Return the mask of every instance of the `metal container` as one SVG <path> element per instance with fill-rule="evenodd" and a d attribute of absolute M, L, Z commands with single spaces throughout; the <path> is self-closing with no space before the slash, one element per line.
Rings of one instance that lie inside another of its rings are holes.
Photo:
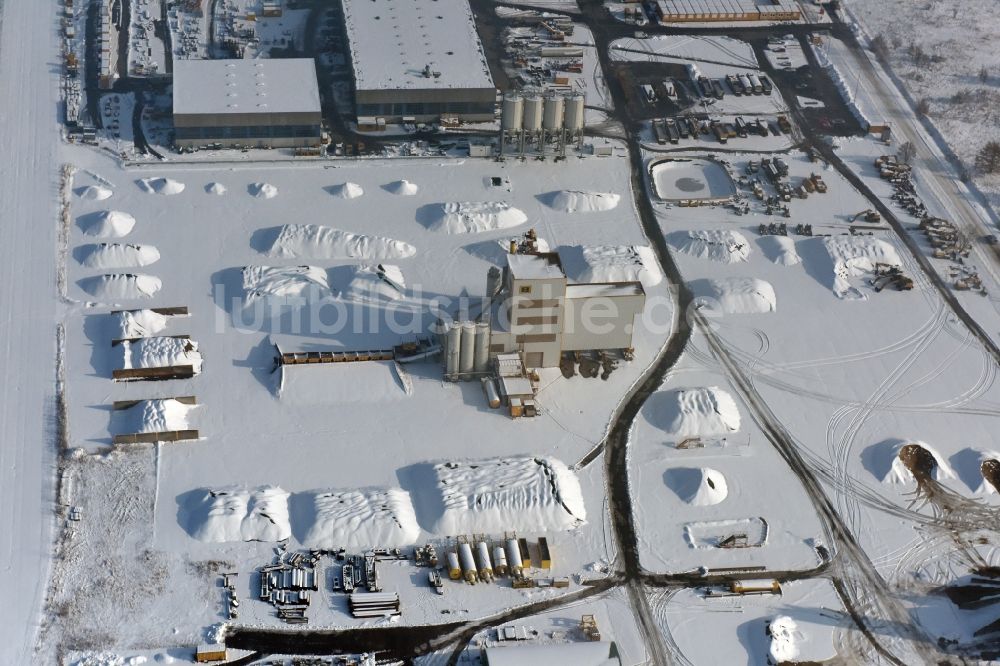
<path fill-rule="evenodd" d="M 564 102 L 564 98 L 560 95 L 550 95 L 545 98 L 544 103 L 543 128 L 547 131 L 554 131 L 563 128 Z"/>
<path fill-rule="evenodd" d="M 478 322 L 475 327 L 474 364 L 474 371 L 478 373 L 483 373 L 488 371 L 489 367 L 489 353 L 491 333 L 490 323 L 486 322 Z"/>
<path fill-rule="evenodd" d="M 477 560 L 479 575 L 481 579 L 487 580 L 493 577 L 494 571 L 490 557 L 488 544 L 485 542 L 479 542 L 477 545 Z"/>
<path fill-rule="evenodd" d="M 505 549 L 507 554 L 508 572 L 513 576 L 517 576 L 521 574 L 523 567 L 518 544 L 517 539 L 509 539 L 506 543 Z"/>
<path fill-rule="evenodd" d="M 524 109 L 524 101 L 522 96 L 516 92 L 508 92 L 503 96 L 501 123 L 502 121 L 502 128 L 506 131 L 517 131 L 521 129 Z"/>
<path fill-rule="evenodd" d="M 506 554 L 502 546 L 499 545 L 494 547 L 493 557 L 494 573 L 499 576 L 507 575 L 507 561 Z"/>
<path fill-rule="evenodd" d="M 523 130 L 531 132 L 537 132 L 542 129 L 543 119 L 543 108 L 544 102 L 541 96 L 536 95 L 532 95 L 524 98 L 523 103 Z"/>
<path fill-rule="evenodd" d="M 459 358 L 459 373 L 464 374 L 473 372 L 474 368 L 475 337 L 476 335 L 476 323 L 471 322 L 464 322 L 461 326 L 460 357 Z"/>
<path fill-rule="evenodd" d="M 461 543 L 458 547 L 458 555 L 462 570 L 463 575 L 466 580 L 471 583 L 475 583 L 478 579 L 478 572 L 475 560 L 471 546 L 467 543 Z"/>
<path fill-rule="evenodd" d="M 490 408 L 495 409 L 499 408 L 501 405 L 501 400 L 494 380 L 490 378 L 483 378 L 482 383 L 487 402 Z"/>
<path fill-rule="evenodd" d="M 457 580 L 461 579 L 462 575 L 458 554 L 454 552 L 448 552 L 447 556 L 449 576 L 452 580 Z"/>
<path fill-rule="evenodd" d="M 583 130 L 585 122 L 585 98 L 583 94 L 575 93 L 565 98 L 565 107 L 564 120 L 565 128 L 569 131 L 575 133 Z"/>
<path fill-rule="evenodd" d="M 446 348 L 444 352 L 446 375 L 454 375 L 459 372 L 460 362 L 461 340 L 462 326 L 456 322 L 451 322 L 448 326 Z"/>

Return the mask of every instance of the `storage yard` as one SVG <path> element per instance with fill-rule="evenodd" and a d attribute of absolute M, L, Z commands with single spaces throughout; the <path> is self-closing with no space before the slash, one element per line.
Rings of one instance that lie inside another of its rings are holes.
<path fill-rule="evenodd" d="M 12 317 L 5 361 L 19 382 L 3 406 L 10 432 L 0 493 L 14 514 L 5 543 L 15 577 L 1 662 L 103 666 L 147 663 L 530 664 L 562 660 L 590 664 L 969 662 L 997 658 L 996 522 L 1000 468 L 996 431 L 1000 256 L 976 222 L 941 201 L 939 182 L 897 139 L 910 133 L 890 95 L 854 94 L 847 64 L 866 57 L 835 7 L 786 1 L 539 2 L 513 7 L 488 1 L 248 0 L 67 2 L 33 12 L 6 3 L 2 25 L 29 29 L 34 44 L 5 29 L 3 84 L 26 92 L 9 115 L 26 129 L 0 138 L 27 166 L 10 169 L 11 217 L 38 223 L 4 228 Z M 62 134 L 40 122 L 59 95 Z M 43 30 L 57 10 L 61 30 Z"/>

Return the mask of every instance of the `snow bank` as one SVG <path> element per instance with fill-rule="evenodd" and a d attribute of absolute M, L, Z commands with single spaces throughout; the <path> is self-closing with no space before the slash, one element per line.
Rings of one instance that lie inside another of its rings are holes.
<path fill-rule="evenodd" d="M 222 184 L 217 182 L 213 182 L 206 185 L 205 189 L 206 193 L 215 195 L 219 196 L 223 195 L 227 193 L 227 188 Z"/>
<path fill-rule="evenodd" d="M 710 468 L 671 468 L 666 471 L 664 477 L 667 484 L 683 502 L 693 506 L 708 506 L 717 504 L 725 500 L 728 494 L 728 488 L 725 477 L 719 472 Z"/>
<path fill-rule="evenodd" d="M 390 267 L 396 280 L 396 284 L 391 284 L 382 278 L 377 267 L 364 265 L 352 267 L 352 276 L 345 286 L 337 291 L 337 295 L 340 299 L 358 302 L 382 303 L 400 300 L 404 295 L 397 286 L 404 284 L 400 270 L 394 266 Z"/>
<path fill-rule="evenodd" d="M 729 264 L 747 261 L 750 253 L 750 245 L 746 238 L 739 232 L 734 230 L 699 230 L 695 231 L 682 231 L 669 234 L 667 238 L 668 242 L 679 251 L 692 256 Z"/>
<path fill-rule="evenodd" d="M 825 237 L 821 241 L 832 264 L 832 289 L 840 299 L 867 299 L 864 294 L 851 285 L 849 278 L 860 276 L 873 271 L 875 263 L 881 263 L 902 267 L 902 262 L 894 246 L 888 242 L 868 236 L 841 235 Z"/>
<path fill-rule="evenodd" d="M 899 441 L 891 449 L 892 459 L 887 472 L 880 479 L 883 483 L 896 485 L 912 483 L 915 479 L 914 475 L 901 455 L 907 447 L 916 446 L 929 453 L 933 460 L 933 469 L 931 473 L 931 479 L 940 482 L 957 478 L 955 472 L 944 457 L 934 448 L 922 441 Z"/>
<path fill-rule="evenodd" d="M 80 280 L 81 287 L 88 293 L 96 298 L 106 301 L 121 299 L 130 299 L 151 298 L 159 291 L 162 285 L 161 280 L 154 276 L 139 274 L 106 274 Z"/>
<path fill-rule="evenodd" d="M 116 433 L 123 434 L 163 432 L 178 430 L 185 430 L 190 428 L 189 415 L 198 406 L 182 403 L 175 399 L 155 399 L 143 400 L 128 409 L 113 412 L 113 425 Z"/>
<path fill-rule="evenodd" d="M 768 625 L 767 632 L 770 637 L 769 658 L 769 663 L 777 664 L 794 663 L 799 655 L 798 645 L 801 635 L 794 620 L 787 616 L 777 616 Z"/>
<path fill-rule="evenodd" d="M 89 222 L 85 223 L 83 231 L 87 236 L 120 238 L 125 236 L 131 232 L 135 225 L 136 221 L 132 215 L 121 211 L 107 210 L 99 213 L 92 217 L 88 216 Z"/>
<path fill-rule="evenodd" d="M 441 231 L 451 234 L 475 233 L 515 227 L 525 223 L 528 218 L 522 211 L 505 202 L 453 202 L 442 204 L 437 214 L 432 220 L 429 226 L 430 230 Z"/>
<path fill-rule="evenodd" d="M 117 333 L 114 337 L 118 339 L 125 339 L 152 336 L 166 329 L 169 317 L 165 315 L 146 309 L 139 310 L 123 311 L 111 315 L 114 319 Z"/>
<path fill-rule="evenodd" d="M 669 393 L 659 419 L 668 433 L 678 438 L 723 436 L 740 431 L 740 413 L 734 400 L 728 392 L 717 387 L 703 387 L 677 390 Z"/>
<path fill-rule="evenodd" d="M 289 493 L 278 487 L 267 486 L 252 490 L 239 489 L 207 490 L 202 497 L 190 503 L 186 508 L 189 523 L 188 530 L 192 537 L 203 542 L 216 543 L 250 541 L 275 542 L 288 539 L 291 535 L 288 505 Z"/>
<path fill-rule="evenodd" d="M 776 310 L 776 298 L 772 285 L 765 281 L 753 278 L 721 278 L 717 279 L 706 279 L 691 281 L 690 286 L 699 305 L 707 305 L 712 311 L 716 308 L 724 314 L 751 314 L 772 312 Z"/>
<path fill-rule="evenodd" d="M 802 259 L 797 253 L 794 239 L 785 236 L 769 235 L 760 237 L 757 241 L 766 257 L 773 263 L 784 266 L 792 266 L 801 263 Z"/>
<path fill-rule="evenodd" d="M 346 182 L 336 186 L 332 190 L 332 194 L 337 197 L 343 199 L 354 199 L 363 196 L 364 192 L 363 188 L 358 184 L 351 182 Z"/>
<path fill-rule="evenodd" d="M 847 106 L 858 121 L 862 128 L 868 128 L 873 124 L 870 119 L 866 117 L 861 105 L 856 98 L 854 91 L 857 86 L 857 75 L 850 77 L 854 84 L 849 83 L 837 67 L 830 59 L 825 48 L 813 48 L 819 66 L 826 69 L 828 74 Z"/>
<path fill-rule="evenodd" d="M 146 192 L 164 195 L 174 195 L 179 194 L 184 191 L 185 187 L 184 183 L 177 181 L 173 179 L 160 177 L 161 178 L 152 178 L 140 179 L 138 182 L 141 189 Z"/>
<path fill-rule="evenodd" d="M 119 368 L 123 369 L 142 368 L 158 368 L 183 365 L 191 365 L 195 374 L 201 373 L 202 357 L 196 342 L 189 339 L 168 337 L 143 337 L 134 341 L 123 341 L 115 349 L 120 351 L 121 355 Z"/>
<path fill-rule="evenodd" d="M 441 536 L 465 533 L 502 533 L 506 531 L 533 532 L 568 530 L 584 523 L 587 516 L 577 475 L 555 458 L 524 456 L 438 464 L 434 466 L 444 511 L 431 530 Z"/>
<path fill-rule="evenodd" d="M 100 201 L 108 199 L 113 195 L 113 191 L 111 189 L 104 187 L 91 185 L 75 189 L 75 194 L 82 199 L 96 201 Z"/>
<path fill-rule="evenodd" d="M 245 266 L 243 270 L 243 285 L 245 292 L 245 302 L 249 303 L 259 299 L 281 299 L 298 298 L 317 299 L 331 295 L 326 270 L 313 266 L 272 267 L 268 266 Z"/>
<path fill-rule="evenodd" d="M 83 265 L 92 268 L 104 269 L 109 268 L 125 268 L 146 266 L 159 260 L 160 254 L 156 247 L 149 245 L 143 245 L 112 243 L 102 243 L 91 246 L 82 261 Z"/>
<path fill-rule="evenodd" d="M 250 185 L 248 189 L 249 193 L 254 197 L 260 199 L 272 199 L 278 195 L 278 188 L 270 183 L 262 182 L 258 182 Z"/>
<path fill-rule="evenodd" d="M 400 180 L 389 184 L 384 188 L 388 191 L 394 194 L 404 196 L 413 196 L 417 194 L 419 190 L 419 187 L 413 183 L 407 180 Z"/>
<path fill-rule="evenodd" d="M 607 211 L 616 208 L 620 199 L 620 195 L 613 193 L 607 193 L 567 190 L 563 190 L 554 193 L 549 200 L 548 204 L 551 208 L 566 213 Z"/>
<path fill-rule="evenodd" d="M 416 543 L 420 530 L 409 493 L 399 488 L 317 492 L 312 497 L 313 520 L 302 542 L 307 547 L 321 549 L 345 548 L 349 551 L 361 551 L 376 547 L 389 548 L 404 547 Z"/>
<path fill-rule="evenodd" d="M 564 261 L 564 268 L 572 282 L 584 283 L 622 282 L 639 281 L 647 288 L 659 284 L 664 278 L 652 249 L 646 246 L 620 246 L 583 246 L 559 252 Z"/>
<path fill-rule="evenodd" d="M 417 252 L 414 246 L 404 242 L 383 237 L 355 234 L 330 227 L 308 224 L 291 224 L 283 226 L 267 254 L 272 257 L 285 258 L 357 259 L 376 260 L 404 258 L 412 256 Z"/>

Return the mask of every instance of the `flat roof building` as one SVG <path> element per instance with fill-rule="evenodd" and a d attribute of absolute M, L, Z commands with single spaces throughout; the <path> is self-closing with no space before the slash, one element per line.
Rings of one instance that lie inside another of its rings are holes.
<path fill-rule="evenodd" d="M 793 21 L 801 18 L 801 10 L 795 0 L 656 0 L 657 13 L 661 21 L 669 23 L 676 22 L 756 21 Z"/>
<path fill-rule="evenodd" d="M 314 60 L 305 59 L 208 60 L 176 60 L 173 67 L 173 113 L 177 147 L 201 147 L 219 143 L 226 147 L 302 147 L 319 145 L 321 141 L 321 106 Z"/>
<path fill-rule="evenodd" d="M 427 122 L 449 117 L 468 122 L 492 121 L 495 117 L 497 93 L 468 0 L 342 0 L 346 33 L 349 42 L 354 82 L 356 108 L 359 124 L 380 118 L 392 123 L 407 120 Z"/>

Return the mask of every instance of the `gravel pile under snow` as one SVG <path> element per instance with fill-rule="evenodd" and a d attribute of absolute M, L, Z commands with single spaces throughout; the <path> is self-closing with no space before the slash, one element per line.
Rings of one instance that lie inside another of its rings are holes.
<path fill-rule="evenodd" d="M 728 435 L 739 431 L 741 419 L 737 405 L 729 393 L 717 387 L 701 387 L 674 391 L 669 393 L 659 419 L 665 426 L 666 431 L 676 437 L 708 437 Z"/>
<path fill-rule="evenodd" d="M 750 245 L 748 241 L 740 232 L 733 230 L 698 230 L 674 232 L 667 236 L 668 243 L 683 253 L 696 257 L 729 264 L 747 261 L 750 253 Z"/>
<path fill-rule="evenodd" d="M 568 530 L 585 523 L 586 512 L 579 482 L 575 474 L 560 461 L 550 457 L 511 457 L 471 461 L 441 463 L 434 466 L 444 511 L 431 530 L 441 536 L 465 533 L 501 533 L 508 531 L 538 532 Z"/>
<path fill-rule="evenodd" d="M 568 190 L 562 190 L 551 195 L 549 206 L 556 210 L 567 213 L 579 213 L 606 211 L 614 209 L 619 203 L 620 195 L 613 193 L 592 192 Z"/>
<path fill-rule="evenodd" d="M 410 257 L 416 253 L 416 248 L 408 243 L 388 238 L 351 233 L 330 227 L 308 224 L 290 224 L 283 226 L 267 254 L 277 258 L 362 259 L 375 261 Z"/>
<path fill-rule="evenodd" d="M 214 543 L 249 541 L 275 542 L 290 538 L 291 533 L 288 505 L 289 493 L 278 487 L 266 486 L 253 490 L 238 489 L 208 490 L 201 499 L 186 506 L 189 534 L 199 541 Z"/>
<path fill-rule="evenodd" d="M 124 341 L 115 348 L 120 349 L 121 355 L 119 367 L 123 369 L 144 368 L 157 368 L 186 365 L 191 365 L 195 374 L 201 373 L 202 356 L 198 349 L 197 342 L 184 338 L 162 337 L 144 337 L 134 341 Z"/>
<path fill-rule="evenodd" d="M 80 280 L 81 287 L 92 296 L 103 301 L 107 301 L 151 298 L 162 288 L 161 280 L 154 276 L 139 274 L 106 274 Z"/>
<path fill-rule="evenodd" d="M 292 298 L 311 297 L 320 298 L 331 295 L 326 269 L 310 266 L 273 267 L 267 266 L 245 266 L 243 270 L 243 285 L 245 292 L 245 301 L 249 303 L 257 299 L 270 298 Z"/>
<path fill-rule="evenodd" d="M 221 196 L 227 193 L 227 188 L 222 184 L 217 182 L 213 182 L 208 184 L 205 188 L 206 192 L 210 194 Z"/>
<path fill-rule="evenodd" d="M 278 188 L 270 183 L 258 182 L 250 185 L 248 189 L 250 194 L 254 197 L 260 199 L 272 199 L 278 195 Z"/>
<path fill-rule="evenodd" d="M 666 483 L 684 503 L 694 506 L 710 506 L 720 503 L 725 500 L 728 495 L 728 487 L 725 477 L 718 471 L 707 467 L 697 468 L 678 467 L 668 469 L 665 474 Z"/>
<path fill-rule="evenodd" d="M 442 204 L 437 214 L 428 227 L 432 230 L 455 234 L 476 233 L 515 227 L 525 223 L 528 219 L 525 213 L 505 202 L 492 201 L 494 202 L 453 202 Z"/>
<path fill-rule="evenodd" d="M 122 311 L 111 315 L 113 317 L 116 331 L 114 337 L 118 339 L 126 339 L 153 336 L 165 329 L 169 320 L 168 316 L 147 309 Z"/>
<path fill-rule="evenodd" d="M 382 279 L 376 267 L 370 266 L 357 266 L 352 268 L 352 276 L 346 285 L 337 290 L 337 296 L 345 300 L 372 303 L 381 303 L 399 300 L 405 295 L 395 286 Z M 397 267 L 392 266 L 396 284 L 402 286 L 403 282 L 402 275 Z"/>
<path fill-rule="evenodd" d="M 398 488 L 317 492 L 312 497 L 312 522 L 306 533 L 303 544 L 312 548 L 329 549 L 342 547 L 352 551 L 365 550 L 375 546 L 391 548 L 408 546 L 416 542 L 420 534 L 420 530 L 409 493 Z"/>
<path fill-rule="evenodd" d="M 420 188 L 415 184 L 407 180 L 399 180 L 401 181 L 396 181 L 386 186 L 386 190 L 394 194 L 404 196 L 413 196 L 417 194 Z"/>
<path fill-rule="evenodd" d="M 332 194 L 338 198 L 347 199 L 354 199 L 363 196 L 364 192 L 363 188 L 358 184 L 351 182 L 346 182 L 336 186 L 332 190 Z"/>
<path fill-rule="evenodd" d="M 97 201 L 105 200 L 109 198 L 113 195 L 113 191 L 109 188 L 98 186 L 86 186 L 75 189 L 75 193 L 79 198 L 88 200 Z"/>
<path fill-rule="evenodd" d="M 156 247 L 148 245 L 125 244 L 119 243 L 101 243 L 90 247 L 88 251 L 81 262 L 87 267 L 100 269 L 141 267 L 154 263 L 160 259 L 160 253 Z"/>
<path fill-rule="evenodd" d="M 725 314 L 753 314 L 773 312 L 776 310 L 776 298 L 772 285 L 765 281 L 753 278 L 721 278 L 717 279 L 704 279 L 692 281 L 690 287 L 700 305 L 706 305 L 710 311 L 721 312 Z"/>
<path fill-rule="evenodd" d="M 168 178 L 158 177 L 160 178 L 152 178 L 140 179 L 138 182 L 141 189 L 148 193 L 153 193 L 163 195 L 174 195 L 179 194 L 184 191 L 185 187 L 184 183 Z"/>
<path fill-rule="evenodd" d="M 888 242 L 868 236 L 837 235 L 816 239 L 821 242 L 832 264 L 831 287 L 838 297 L 844 299 L 866 299 L 865 295 L 851 284 L 850 278 L 862 276 L 872 272 L 876 263 L 888 264 L 894 266 L 902 266 L 902 262 L 894 246 Z"/>
<path fill-rule="evenodd" d="M 757 241 L 766 257 L 773 263 L 784 266 L 789 266 L 798 265 L 802 260 L 796 251 L 796 247 L 794 239 L 784 236 L 770 235 L 760 237 Z"/>
<path fill-rule="evenodd" d="M 82 220 L 84 224 L 83 229 L 84 234 L 95 237 L 118 238 L 128 235 L 134 228 L 136 221 L 132 215 L 119 211 L 110 210 L 87 216 Z"/>
<path fill-rule="evenodd" d="M 190 428 L 189 414 L 198 406 L 182 403 L 175 399 L 151 399 L 140 401 L 135 405 L 127 409 L 113 412 L 113 429 L 116 434 L 149 433 L 185 430 Z"/>

